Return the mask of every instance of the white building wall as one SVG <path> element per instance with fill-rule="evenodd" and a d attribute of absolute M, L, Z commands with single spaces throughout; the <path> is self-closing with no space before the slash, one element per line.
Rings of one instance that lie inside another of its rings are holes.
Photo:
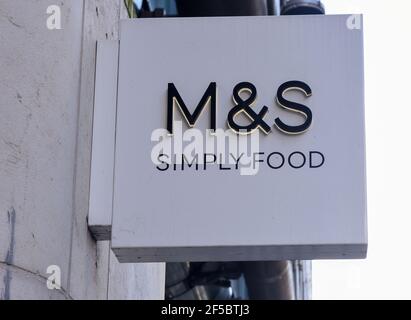
<path fill-rule="evenodd" d="M 2 0 L 0 4 L 0 299 L 71 299 L 143 299 L 164 298 L 164 264 L 120 265 L 110 250 L 108 242 L 96 243 L 89 234 L 87 226 L 88 199 L 96 39 L 117 39 L 119 17 L 125 17 L 126 13 L 121 0 Z M 46 25 L 47 15 L 46 10 L 49 5 L 59 5 L 62 13 L 62 30 L 48 30 Z M 50 290 L 46 288 L 47 270 L 48 265 L 57 265 L 61 268 L 62 290 Z"/>

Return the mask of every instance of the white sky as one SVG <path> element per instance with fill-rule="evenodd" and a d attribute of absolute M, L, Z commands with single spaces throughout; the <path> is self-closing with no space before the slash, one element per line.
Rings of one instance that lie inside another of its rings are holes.
<path fill-rule="evenodd" d="M 313 261 L 313 299 L 411 299 L 411 127 L 411 0 L 323 0 L 327 14 L 356 13 L 364 13 L 366 113 L 368 208 L 369 240 L 368 258 L 364 260 Z"/>

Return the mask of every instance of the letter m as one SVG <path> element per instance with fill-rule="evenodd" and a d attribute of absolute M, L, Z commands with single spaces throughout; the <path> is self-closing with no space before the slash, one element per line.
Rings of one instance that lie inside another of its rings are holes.
<path fill-rule="evenodd" d="M 210 128 L 215 131 L 216 129 L 216 82 L 211 82 L 208 87 L 197 106 L 193 113 L 190 113 L 186 105 L 180 95 L 178 91 L 173 83 L 168 83 L 167 113 L 167 129 L 172 136 L 173 132 L 174 112 L 174 104 L 177 104 L 189 127 L 193 127 L 198 119 L 202 111 L 209 102 L 210 104 L 211 113 L 210 118 Z"/>

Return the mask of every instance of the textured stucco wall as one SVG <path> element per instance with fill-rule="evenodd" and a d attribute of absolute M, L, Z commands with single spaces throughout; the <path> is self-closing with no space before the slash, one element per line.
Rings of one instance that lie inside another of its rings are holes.
<path fill-rule="evenodd" d="M 117 39 L 118 19 L 127 15 L 118 0 L 1 0 L 0 5 L 0 257 L 0 299 L 15 299 L 19 298 L 36 299 L 128 299 L 162 298 L 164 287 L 164 264 L 120 265 L 110 250 L 108 241 L 96 244 L 87 230 L 88 199 L 96 39 Z M 46 26 L 47 15 L 46 10 L 49 5 L 59 5 L 62 13 L 62 30 L 48 30 Z M 46 288 L 47 269 L 48 265 L 57 265 L 61 268 L 62 290 L 50 290 Z"/>

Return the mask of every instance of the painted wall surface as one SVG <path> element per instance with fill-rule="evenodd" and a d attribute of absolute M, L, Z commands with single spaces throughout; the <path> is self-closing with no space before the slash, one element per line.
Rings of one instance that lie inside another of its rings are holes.
<path fill-rule="evenodd" d="M 0 6 L 0 231 L 0 299 L 146 299 L 163 298 L 164 282 L 164 264 L 119 264 L 110 250 L 108 242 L 96 243 L 89 234 L 87 226 L 88 200 L 96 41 L 100 39 L 118 39 L 118 19 L 126 17 L 126 11 L 121 6 L 122 1 L 104 0 L 42 0 L 36 1 L 2 0 Z M 61 290 L 49 290 L 46 285 L 47 269 L 52 264 L 61 268 Z M 48 30 L 47 25 L 47 8 L 51 5 L 58 5 L 61 9 L 61 30 Z"/>

